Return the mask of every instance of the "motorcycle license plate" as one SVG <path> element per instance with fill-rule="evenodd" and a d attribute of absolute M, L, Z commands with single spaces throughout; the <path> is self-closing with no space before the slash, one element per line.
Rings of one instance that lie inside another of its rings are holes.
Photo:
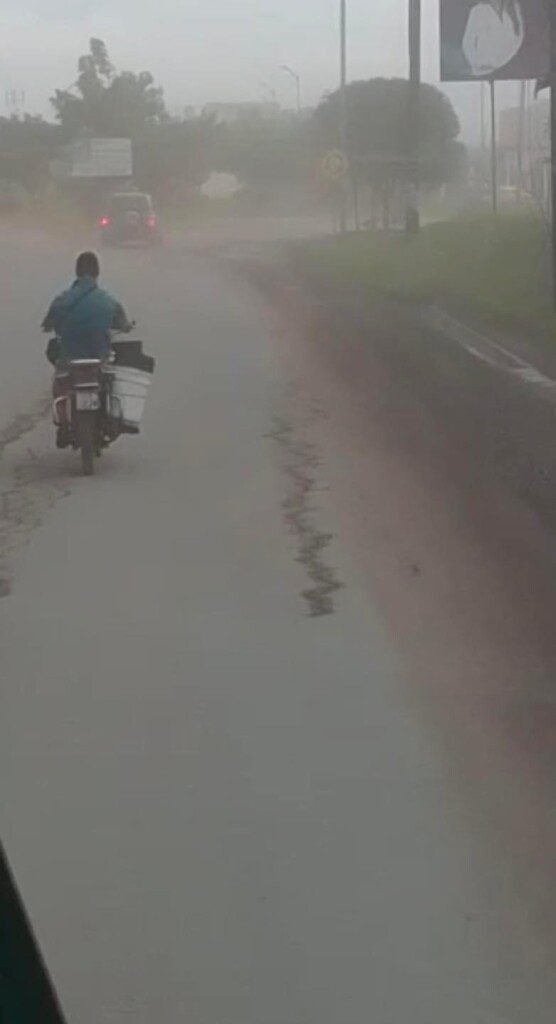
<path fill-rule="evenodd" d="M 94 391 L 85 391 L 77 391 L 75 396 L 76 410 L 79 411 L 96 411 L 100 409 L 100 396 L 98 392 Z"/>

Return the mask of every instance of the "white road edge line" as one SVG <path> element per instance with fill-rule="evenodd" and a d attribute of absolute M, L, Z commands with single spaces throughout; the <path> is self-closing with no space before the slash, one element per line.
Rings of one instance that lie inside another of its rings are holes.
<path fill-rule="evenodd" d="M 520 358 L 495 341 L 462 323 L 439 307 L 430 305 L 425 312 L 425 318 L 429 325 L 460 345 L 473 357 L 493 367 L 516 377 L 527 385 L 552 391 L 556 391 L 556 381 L 544 374 L 531 364 Z"/>

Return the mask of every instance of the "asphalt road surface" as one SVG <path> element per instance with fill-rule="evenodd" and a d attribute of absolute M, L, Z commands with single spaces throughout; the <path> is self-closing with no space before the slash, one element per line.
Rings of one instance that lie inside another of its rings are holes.
<path fill-rule="evenodd" d="M 76 456 L 54 451 L 50 427 L 38 414 L 47 382 L 37 327 L 50 292 L 65 281 L 75 246 L 17 237 L 1 258 L 2 347 L 0 487 L 4 501 L 0 544 L 0 828 L 71 1024 L 542 1024 L 554 1021 L 554 982 L 546 934 L 500 860 L 470 784 L 471 771 L 453 739 L 416 689 L 410 661 L 374 587 L 373 555 L 341 509 L 350 502 L 339 467 L 363 457 L 334 427 L 330 394 L 305 380 L 284 318 L 228 265 L 234 238 L 176 239 L 159 252 L 109 252 L 105 277 L 127 306 L 158 365 L 141 438 L 124 439 L 103 457 L 93 480 L 79 478 Z M 531 885 L 543 893 L 543 864 L 535 864 Z M 399 504 L 390 528 L 404 532 Z"/>

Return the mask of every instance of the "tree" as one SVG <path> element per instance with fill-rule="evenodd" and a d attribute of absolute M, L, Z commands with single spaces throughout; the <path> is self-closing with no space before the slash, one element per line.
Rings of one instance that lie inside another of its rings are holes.
<path fill-rule="evenodd" d="M 387 208 L 389 195 L 394 187 L 408 180 L 408 83 L 405 79 L 376 79 L 354 82 L 347 86 L 347 132 L 349 156 L 360 177 L 369 182 L 374 191 L 380 193 L 383 206 Z M 449 100 L 441 91 L 430 85 L 422 84 L 420 95 L 420 177 L 423 185 L 440 185 L 451 181 L 456 174 L 464 155 L 464 148 L 457 140 L 460 130 L 458 118 Z M 341 93 L 337 91 L 326 97 L 315 112 L 315 123 L 317 139 L 321 149 L 339 147 L 341 143 Z"/>
<path fill-rule="evenodd" d="M 134 138 L 135 175 L 138 184 L 161 199 L 170 202 L 179 201 L 183 194 L 203 184 L 212 169 L 212 156 L 218 128 L 210 119 L 196 118 L 182 121 L 169 119 L 165 123 L 148 126 Z"/>
<path fill-rule="evenodd" d="M 267 205 L 288 194 L 293 197 L 299 189 L 305 191 L 312 181 L 313 158 L 310 137 L 306 123 L 295 118 L 265 118 L 261 112 L 255 112 L 230 124 L 219 125 L 213 149 L 213 169 L 234 174 L 246 187 L 246 194 L 253 200 Z"/>
<path fill-rule="evenodd" d="M 167 119 L 162 88 L 155 87 L 152 75 L 145 71 L 136 74 L 128 71 L 117 73 L 110 60 L 106 46 L 102 40 L 91 38 L 89 52 L 78 59 L 78 77 L 74 86 L 67 90 L 57 90 L 51 101 L 66 138 L 71 139 L 80 136 L 129 137 L 150 125 L 160 123 Z"/>
<path fill-rule="evenodd" d="M 211 168 L 212 138 L 216 130 L 213 122 L 200 118 L 186 120 L 172 119 L 166 111 L 162 89 L 158 88 L 149 72 L 117 72 L 110 59 L 105 43 L 98 39 L 91 39 L 88 53 L 81 56 L 77 62 L 78 73 L 75 85 L 67 90 L 57 90 L 51 101 L 65 142 L 84 137 L 124 137 L 132 139 L 134 156 L 134 176 L 136 184 L 155 194 L 158 198 L 171 201 L 203 183 Z"/>
<path fill-rule="evenodd" d="M 60 140 L 60 129 L 38 117 L 26 115 L 20 117 L 0 118 L 0 179 L 17 183 L 29 192 L 36 194 L 45 188 L 50 178 L 49 169 L 50 161 L 55 158 Z"/>

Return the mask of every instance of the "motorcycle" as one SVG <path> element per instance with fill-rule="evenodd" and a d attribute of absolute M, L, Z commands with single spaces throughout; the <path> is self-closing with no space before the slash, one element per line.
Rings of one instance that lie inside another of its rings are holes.
<path fill-rule="evenodd" d="M 94 473 L 96 458 L 122 434 L 138 434 L 148 388 L 154 368 L 154 360 L 141 354 L 142 342 L 112 342 L 110 357 L 106 360 L 94 359 L 81 359 L 70 361 L 57 367 L 54 381 L 53 420 L 57 430 L 57 447 L 72 448 L 81 453 L 82 475 L 89 476 Z"/>

